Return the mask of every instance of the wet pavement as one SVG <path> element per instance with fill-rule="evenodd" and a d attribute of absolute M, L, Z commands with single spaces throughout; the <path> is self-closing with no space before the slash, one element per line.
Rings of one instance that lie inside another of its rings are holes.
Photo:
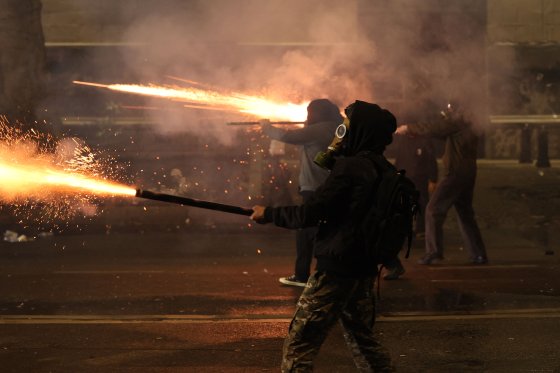
<path fill-rule="evenodd" d="M 2 372 L 249 372 L 278 371 L 282 344 L 300 289 L 278 285 L 278 277 L 292 274 L 294 232 L 267 226 L 249 226 L 245 217 L 190 213 L 190 225 L 177 225 L 185 220 L 185 208 L 180 206 L 141 204 L 130 206 L 121 202 L 103 207 L 106 212 L 93 220 L 85 232 L 69 231 L 29 242 L 0 242 L 0 364 Z M 476 208 L 491 263 L 480 266 L 469 265 L 452 215 L 446 225 L 446 260 L 432 267 L 415 264 L 423 252 L 421 240 L 415 243 L 410 259 L 404 261 L 407 272 L 399 281 L 380 281 L 379 317 L 376 330 L 390 350 L 399 372 L 560 372 L 560 273 L 558 244 L 557 167 L 539 174 L 537 168 L 509 163 L 481 163 Z M 317 359 L 317 372 L 355 372 L 339 327 L 334 328 Z"/>

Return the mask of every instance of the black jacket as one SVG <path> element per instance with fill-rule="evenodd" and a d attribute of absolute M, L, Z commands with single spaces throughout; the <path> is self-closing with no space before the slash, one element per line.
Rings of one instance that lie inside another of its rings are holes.
<path fill-rule="evenodd" d="M 442 158 L 445 176 L 452 174 L 457 175 L 471 175 L 476 174 L 476 166 L 478 143 L 478 138 L 473 129 L 471 123 L 460 118 L 455 120 L 447 120 L 441 118 L 427 122 L 412 124 L 408 127 L 410 135 L 426 135 L 445 139 L 445 150 Z"/>
<path fill-rule="evenodd" d="M 395 157 L 394 165 L 399 170 L 404 169 L 406 172 L 406 176 L 416 182 L 418 180 L 425 184 L 428 180 L 434 182 L 438 181 L 438 167 L 437 160 L 431 138 L 424 136 L 406 136 L 397 136 L 391 147 L 393 149 Z"/>
<path fill-rule="evenodd" d="M 344 139 L 343 158 L 338 159 L 327 179 L 302 206 L 266 207 L 264 218 L 265 222 L 273 222 L 278 226 L 288 228 L 298 228 L 318 226 L 318 231 L 315 238 L 314 250 L 318 271 L 332 271 L 346 276 L 355 277 L 371 276 L 377 274 L 377 268 L 373 259 L 368 257 L 365 246 L 365 236 L 362 229 L 362 221 L 374 196 L 378 175 L 374 164 L 368 157 L 381 157 L 386 145 L 390 143 L 396 127 L 396 120 L 392 114 L 376 105 L 361 101 L 357 101 L 346 109 L 346 113 L 350 120 L 348 132 Z"/>
<path fill-rule="evenodd" d="M 315 239 L 314 254 L 317 259 L 317 270 L 323 271 L 327 270 L 354 277 L 358 277 L 376 274 L 376 268 L 373 259 L 367 257 L 361 224 L 363 217 L 366 212 L 367 201 L 371 199 L 371 194 L 375 189 L 375 184 L 377 180 L 377 173 L 372 162 L 366 158 L 368 153 L 361 153 L 356 156 L 343 158 L 337 160 L 333 169 L 325 182 L 305 204 L 297 206 L 267 207 L 265 211 L 265 222 L 273 222 L 278 226 L 292 229 L 315 226 L 319 226 L 318 232 Z"/>

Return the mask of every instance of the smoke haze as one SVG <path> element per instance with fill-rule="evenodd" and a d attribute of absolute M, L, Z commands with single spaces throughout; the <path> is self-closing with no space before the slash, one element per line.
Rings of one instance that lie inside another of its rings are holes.
<path fill-rule="evenodd" d="M 457 100 L 472 113 L 473 119 L 481 126 L 487 119 L 485 50 L 486 16 L 485 0 L 394 0 L 390 1 L 342 0 L 162 0 L 158 1 L 136 0 L 109 3 L 104 10 L 120 26 L 113 41 L 130 45 L 122 48 L 97 48 L 97 61 L 119 61 L 111 64 L 97 64 L 95 74 L 73 79 L 110 83 L 190 85 L 169 77 L 176 77 L 201 83 L 201 87 L 223 92 L 234 91 L 298 104 L 322 97 L 329 98 L 342 109 L 357 99 L 376 102 L 394 112 L 399 122 L 421 120 L 426 114 L 426 102 L 431 101 L 431 108 L 443 109 L 449 100 Z M 180 103 L 153 98 L 145 104 L 158 109 L 141 111 L 158 125 L 153 129 L 166 133 L 177 131 L 192 133 L 200 142 L 187 145 L 184 137 L 175 136 L 171 139 L 127 130 L 134 142 L 127 146 L 131 163 L 141 168 L 138 180 L 145 188 L 149 174 L 154 176 L 154 187 L 165 187 L 192 196 L 233 203 L 252 203 L 267 193 L 251 190 L 257 162 L 255 153 L 268 149 L 267 140 L 226 125 L 226 122 L 261 119 L 232 112 L 184 108 Z M 111 93 L 111 99 L 125 103 L 130 96 L 124 93 Z M 292 173 L 285 178 L 295 181 L 297 171 L 285 165 Z M 183 176 L 171 177 L 170 169 Z M 268 168 L 276 168 L 271 159 Z M 263 177 L 262 183 L 269 183 L 269 178 Z"/>
<path fill-rule="evenodd" d="M 143 10 L 121 8 L 119 12 L 123 18 L 131 18 L 126 12 L 134 12 L 133 20 L 122 37 L 122 42 L 142 45 L 141 47 L 128 49 L 125 55 L 126 68 L 141 79 L 140 83 L 182 84 L 164 77 L 174 76 L 200 82 L 219 89 L 233 90 L 253 95 L 263 95 L 272 99 L 296 103 L 304 103 L 319 97 L 328 97 L 342 107 L 357 99 L 372 100 L 374 96 L 369 85 L 370 68 L 369 62 L 375 54 L 372 43 L 364 38 L 356 23 L 356 4 L 337 1 L 258 1 L 254 0 L 232 1 L 219 1 L 164 2 L 156 8 L 147 7 Z M 191 126 L 192 130 L 204 130 L 203 134 L 214 133 L 227 143 L 231 132 L 222 130 L 224 122 L 236 120 L 253 120 L 259 118 L 245 118 L 235 114 L 186 109 L 179 117 L 166 111 L 164 123 L 167 129 L 183 129 L 185 121 L 204 122 L 205 126 Z M 155 112 L 159 119 L 162 112 Z"/>
<path fill-rule="evenodd" d="M 164 80 L 167 74 L 219 87 L 297 103 L 306 102 L 319 97 L 328 97 L 342 108 L 357 99 L 381 102 L 396 112 L 406 111 L 404 101 L 434 100 L 443 106 L 445 100 L 461 98 L 466 107 L 485 107 L 484 99 L 486 76 L 483 52 L 485 28 L 481 2 L 448 2 L 437 7 L 405 0 L 369 5 L 362 1 L 309 0 L 301 1 L 214 0 L 210 1 L 164 1 L 154 5 L 135 8 L 122 6 L 116 12 L 130 23 L 120 41 L 143 45 L 125 54 L 125 66 L 144 81 L 130 83 L 177 83 Z M 191 109 L 188 116 L 196 120 L 212 118 L 220 122 L 243 118 L 232 118 L 231 112 L 219 114 Z M 184 117 L 176 120 L 166 115 L 165 127 L 183 129 Z M 211 132 L 217 129 L 209 120 L 204 129 Z"/>

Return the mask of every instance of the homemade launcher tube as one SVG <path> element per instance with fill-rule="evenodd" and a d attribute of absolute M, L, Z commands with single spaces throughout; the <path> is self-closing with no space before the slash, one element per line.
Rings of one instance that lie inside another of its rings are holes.
<path fill-rule="evenodd" d="M 137 189 L 135 197 L 159 201 L 197 207 L 212 210 L 226 212 L 240 215 L 249 216 L 253 213 L 253 209 L 247 209 L 237 206 L 217 203 L 172 195 L 152 192 L 145 190 Z"/>

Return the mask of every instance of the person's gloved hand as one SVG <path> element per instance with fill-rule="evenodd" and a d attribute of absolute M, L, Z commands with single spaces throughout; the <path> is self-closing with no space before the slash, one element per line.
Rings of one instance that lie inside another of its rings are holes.
<path fill-rule="evenodd" d="M 253 209 L 253 213 L 250 217 L 250 219 L 260 224 L 265 224 L 264 217 L 264 215 L 266 207 L 264 206 L 259 205 L 255 205 L 252 209 Z"/>
<path fill-rule="evenodd" d="M 395 132 L 396 135 L 404 135 L 408 133 L 408 125 L 405 124 L 398 126 Z"/>

